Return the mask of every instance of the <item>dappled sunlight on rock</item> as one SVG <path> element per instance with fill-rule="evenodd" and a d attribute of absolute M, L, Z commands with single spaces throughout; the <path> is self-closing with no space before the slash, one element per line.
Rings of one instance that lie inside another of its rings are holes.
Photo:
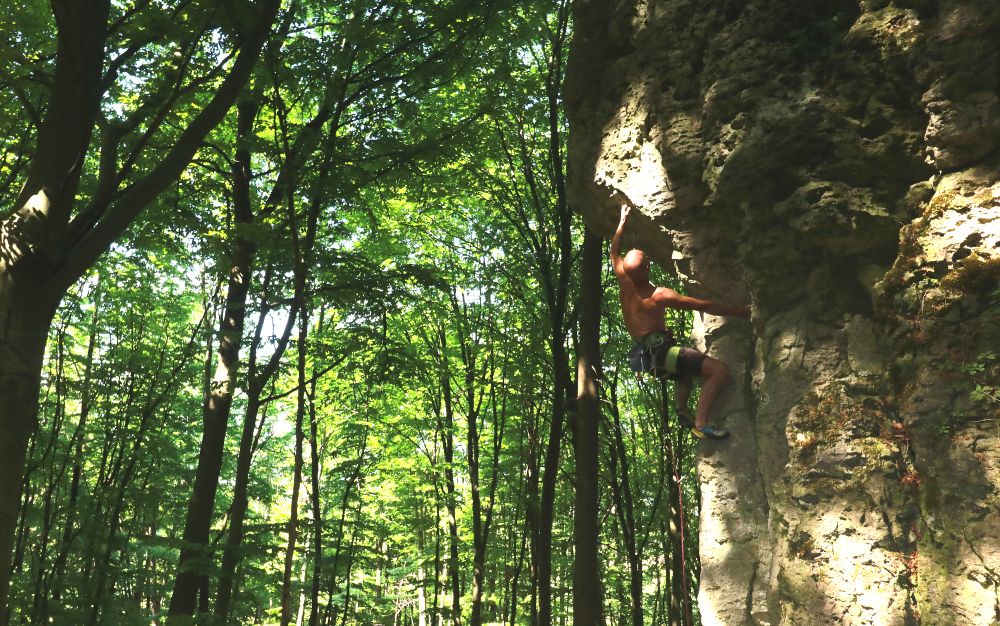
<path fill-rule="evenodd" d="M 991 625 L 1000 619 L 1000 512 L 1000 430 L 1000 199 L 996 81 L 1000 65 L 994 42 L 1000 9 L 988 2 L 745 3 L 726 6 L 662 0 L 637 11 L 631 2 L 578 25 L 588 82 L 567 84 L 572 149 L 577 156 L 570 193 L 593 227 L 609 231 L 616 209 L 606 196 L 612 188 L 627 193 L 647 219 L 634 241 L 668 269 L 683 259 L 682 275 L 692 293 L 753 300 L 756 331 L 709 319 L 703 347 L 731 366 L 733 382 L 718 412 L 734 435 L 729 445 L 702 444 L 699 470 L 702 489 L 700 605 L 704 624 Z M 601 14 L 596 5 L 584 3 L 587 18 Z M 626 13 L 633 30 L 621 28 Z"/>

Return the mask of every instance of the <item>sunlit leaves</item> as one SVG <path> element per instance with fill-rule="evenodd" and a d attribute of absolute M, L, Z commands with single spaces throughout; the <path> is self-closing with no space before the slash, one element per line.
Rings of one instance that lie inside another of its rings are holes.
<path fill-rule="evenodd" d="M 309 335 L 305 356 L 307 416 L 315 418 L 320 511 L 305 494 L 299 503 L 304 535 L 316 517 L 323 521 L 322 604 L 343 607 L 351 583 L 348 623 L 378 623 L 413 615 L 417 592 L 439 590 L 438 612 L 450 610 L 445 568 L 457 566 L 467 578 L 474 531 L 470 461 L 478 459 L 483 493 L 496 478 L 496 505 L 485 580 L 491 619 L 498 622 L 514 570 L 523 578 L 515 603 L 526 620 L 530 600 L 527 521 L 536 504 L 539 449 L 551 424 L 554 343 L 572 354 L 572 301 L 558 322 L 547 297 L 560 280 L 573 285 L 573 252 L 561 255 L 556 154 L 562 152 L 565 122 L 552 107 L 554 18 L 551 3 L 350 0 L 288 3 L 241 100 L 258 108 L 251 133 L 237 141 L 235 111 L 203 142 L 191 167 L 143 213 L 142 219 L 61 307 L 48 354 L 43 416 L 33 455 L 32 493 L 50 494 L 57 506 L 26 502 L 26 519 L 33 530 L 47 519 L 78 533 L 71 544 L 70 569 L 56 576 L 51 555 L 61 537 L 29 535 L 28 545 L 50 550 L 16 580 L 19 607 L 30 607 L 41 580 L 59 580 L 73 609 L 51 615 L 76 622 L 97 595 L 103 623 L 147 623 L 168 592 L 199 451 L 206 375 L 213 371 L 222 291 L 237 241 L 255 249 L 244 347 L 211 538 L 218 547 L 229 528 L 239 433 L 251 383 L 246 354 L 258 350 L 258 374 L 290 315 L 297 255 L 306 262 Z M 252 3 L 117 2 L 101 130 L 121 137 L 115 159 L 122 191 L 159 162 L 216 89 Z M 247 623 L 274 613 L 281 577 L 280 551 L 290 513 L 297 388 L 295 339 L 264 388 L 248 492 L 249 508 L 233 622 Z M 636 386 L 623 385 L 639 481 L 655 483 L 654 423 Z M 0 105 L 4 176 L 17 170 L 19 144 L 31 132 L 15 97 Z M 556 572 L 569 571 L 571 462 L 562 463 L 556 506 Z M 45 6 L 23 2 L 25 16 L 1 18 L 44 50 L 51 46 Z M 45 91 L 46 60 L 5 50 L 0 58 L 33 93 Z M 236 223 L 233 177 L 236 150 L 249 152 L 251 222 Z M 103 138 L 96 136 L 84 168 L 81 206 L 95 193 Z M 82 485 L 74 522 L 68 497 L 73 466 L 79 457 Z M 448 564 L 449 506 L 456 508 L 458 563 Z M 613 364 L 624 338 L 615 320 L 605 328 Z M 313 547 L 300 541 L 295 571 L 312 572 Z M 625 575 L 620 556 L 609 547 L 608 580 L 617 584 Z M 98 591 L 90 572 L 103 572 L 115 582 Z M 305 246 L 311 211 L 316 215 L 315 243 Z M 260 342 L 249 344 L 258 315 L 264 315 Z M 445 462 L 444 440 L 453 441 L 452 462 Z M 570 270 L 559 279 L 555 270 L 565 257 Z M 89 405 L 89 422 L 72 435 Z M 217 559 L 201 563 L 212 578 Z M 652 506 L 642 491 L 640 510 Z"/>

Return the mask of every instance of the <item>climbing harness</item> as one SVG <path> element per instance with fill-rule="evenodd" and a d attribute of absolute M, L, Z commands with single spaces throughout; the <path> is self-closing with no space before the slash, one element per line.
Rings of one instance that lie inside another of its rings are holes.
<path fill-rule="evenodd" d="M 664 375 L 677 373 L 677 366 L 682 347 L 677 344 L 671 332 L 656 331 L 634 342 L 628 356 L 630 367 L 640 379 L 643 372 L 651 372 L 657 377 Z"/>

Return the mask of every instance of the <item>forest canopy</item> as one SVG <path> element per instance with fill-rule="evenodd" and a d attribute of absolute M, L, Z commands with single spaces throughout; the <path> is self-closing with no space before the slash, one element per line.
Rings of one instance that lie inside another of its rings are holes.
<path fill-rule="evenodd" d="M 614 297 L 590 303 L 600 330 L 585 330 L 583 297 L 613 280 L 601 249 L 592 281 L 584 287 L 585 227 L 566 197 L 566 125 L 561 106 L 566 55 L 573 28 L 567 0 L 531 2 L 445 0 L 325 2 L 261 0 L 91 2 L 16 0 L 0 16 L 0 207 L 0 352 L 0 555 L 9 624 L 473 624 L 566 623 L 573 618 L 579 401 L 577 361 L 590 332 L 599 343 L 600 408 L 595 539 L 600 606 L 613 624 L 697 621 L 697 483 L 692 476 L 693 449 L 664 409 L 670 398 L 655 381 L 638 382 L 625 366 L 628 341 Z M 670 321 L 682 337 L 690 320 L 679 315 Z"/>

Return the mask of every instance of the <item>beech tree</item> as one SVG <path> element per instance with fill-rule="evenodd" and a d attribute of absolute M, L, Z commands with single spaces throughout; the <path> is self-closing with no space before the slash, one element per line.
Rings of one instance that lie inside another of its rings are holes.
<path fill-rule="evenodd" d="M 697 527 L 694 481 L 671 482 L 671 466 L 689 476 L 694 452 L 674 425 L 659 423 L 659 387 L 636 382 L 623 366 L 628 341 L 614 298 L 600 298 L 612 281 L 601 245 L 566 199 L 566 125 L 561 106 L 564 59 L 572 28 L 567 3 L 449 0 L 313 2 L 104 2 L 96 12 L 67 3 L 17 0 L 26 11 L 0 17 L 0 30 L 11 43 L 0 51 L 0 86 L 0 202 L 9 208 L 3 223 L 0 383 L 4 576 L 12 624 L 299 623 L 315 626 L 567 623 L 657 623 L 678 618 L 698 589 L 691 536 L 685 561 L 678 557 L 680 503 L 688 531 Z"/>
<path fill-rule="evenodd" d="M 0 447 L 0 602 L 6 602 L 12 544 L 27 443 L 36 421 L 42 359 L 52 317 L 65 292 L 182 172 L 209 132 L 221 121 L 251 74 L 278 10 L 279 0 L 262 0 L 254 5 L 235 3 L 249 19 L 242 21 L 184 3 L 175 10 L 149 5 L 140 10 L 112 7 L 110 0 L 85 3 L 55 0 L 51 3 L 56 32 L 54 60 L 30 69 L 47 75 L 37 120 L 34 145 L 25 161 L 22 184 L 0 226 L 0 427 L 6 434 Z M 114 89 L 130 90 L 144 82 L 135 94 L 134 108 L 107 111 L 104 96 Z M 217 84 L 213 97 L 205 102 L 191 101 L 191 86 L 205 81 Z M 150 145 L 168 142 L 173 146 L 147 169 Z M 170 68 L 147 81 L 143 75 L 151 66 Z M 197 28 L 184 28 L 185 23 L 197 23 Z"/>

